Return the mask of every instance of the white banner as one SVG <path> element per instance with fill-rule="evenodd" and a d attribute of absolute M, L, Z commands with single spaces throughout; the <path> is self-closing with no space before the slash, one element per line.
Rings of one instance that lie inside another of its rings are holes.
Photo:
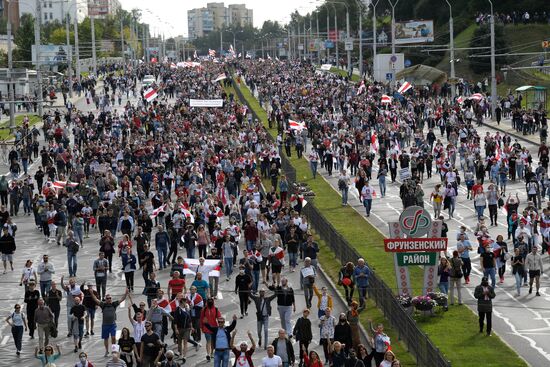
<path fill-rule="evenodd" d="M 202 99 L 190 99 L 189 102 L 189 106 L 192 107 L 223 107 L 223 104 L 224 100 L 222 99 L 214 99 L 210 100 Z"/>
<path fill-rule="evenodd" d="M 330 71 L 330 70 L 332 66 L 331 64 L 322 64 L 320 68 L 321 70 L 326 71 Z"/>

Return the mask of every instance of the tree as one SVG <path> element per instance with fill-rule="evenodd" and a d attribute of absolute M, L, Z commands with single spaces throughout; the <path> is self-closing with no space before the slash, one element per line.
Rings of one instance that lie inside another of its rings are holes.
<path fill-rule="evenodd" d="M 14 52 L 14 60 L 20 62 L 17 66 L 29 67 L 31 64 L 31 56 L 32 58 L 31 48 L 34 43 L 34 17 L 26 12 L 20 19 L 20 26 L 17 30 L 15 34 L 14 41 L 16 48 Z"/>
<path fill-rule="evenodd" d="M 470 66 L 471 70 L 477 74 L 486 74 L 490 72 L 490 49 L 474 49 L 469 51 L 469 56 L 478 55 L 485 55 L 482 57 L 471 58 Z M 490 27 L 487 23 L 476 28 L 469 47 L 490 47 Z M 495 49 L 498 50 L 497 54 L 503 54 L 509 51 L 508 45 L 505 36 L 503 27 L 499 25 L 495 25 Z M 507 57 L 496 57 L 495 62 L 497 70 L 502 66 L 507 64 Z"/>

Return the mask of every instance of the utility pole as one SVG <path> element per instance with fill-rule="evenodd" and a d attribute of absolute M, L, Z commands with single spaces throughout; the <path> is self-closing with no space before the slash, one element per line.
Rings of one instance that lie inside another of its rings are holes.
<path fill-rule="evenodd" d="M 454 42 L 454 29 L 453 24 L 452 7 L 449 0 L 445 0 L 449 7 L 449 12 L 450 16 L 449 21 L 450 43 L 450 60 L 451 92 L 451 96 L 454 101 L 456 93 L 455 88 L 455 65 Z"/>
<path fill-rule="evenodd" d="M 97 66 L 96 45 L 95 34 L 94 15 L 92 14 L 90 15 L 91 27 L 92 47 L 92 53 L 93 73 L 96 78 L 97 76 Z"/>
<path fill-rule="evenodd" d="M 120 12 L 121 17 L 120 20 L 121 38 L 121 50 L 123 63 L 123 68 L 125 69 L 125 55 L 124 36 L 124 32 L 123 21 L 122 12 Z"/>
<path fill-rule="evenodd" d="M 358 7 L 359 33 L 359 60 L 358 64 L 360 77 L 362 78 L 363 74 L 363 37 L 362 32 L 363 34 L 362 27 L 362 5 L 361 1 L 357 0 L 356 2 Z"/>
<path fill-rule="evenodd" d="M 70 42 L 70 18 L 69 13 L 67 10 L 65 26 L 66 26 L 66 40 L 68 52 L 67 59 L 68 70 L 69 88 L 69 97 L 73 98 L 71 97 L 73 96 L 72 85 L 72 50 Z"/>
<path fill-rule="evenodd" d="M 334 19 L 335 29 L 336 39 L 335 43 L 336 53 L 336 67 L 339 68 L 339 49 L 338 45 L 339 39 L 338 25 L 337 20 L 337 12 L 335 7 L 333 3 L 332 5 L 334 12 Z"/>
<path fill-rule="evenodd" d="M 371 2 L 373 9 L 372 21 L 373 43 L 373 76 L 376 75 L 376 70 L 377 70 L 376 66 L 377 48 L 377 26 L 376 11 L 376 7 L 378 3 L 380 0 L 375 1 L 377 2 Z"/>
<path fill-rule="evenodd" d="M 12 82 L 13 62 L 12 47 L 12 27 L 10 15 L 10 7 L 12 2 L 10 0 L 7 4 L 7 21 L 8 55 L 8 71 L 7 75 L 8 85 L 9 111 L 10 115 L 9 126 L 11 133 L 16 128 L 15 119 L 15 110 L 14 101 L 15 99 L 14 86 Z"/>
<path fill-rule="evenodd" d="M 78 81 L 80 81 L 81 76 L 80 61 L 79 47 L 78 32 L 78 18 L 76 6 L 75 6 L 74 27 L 75 48 L 76 61 L 76 65 L 75 69 Z"/>
<path fill-rule="evenodd" d="M 347 43 L 350 39 L 350 30 L 349 13 L 349 9 L 347 5 L 345 5 L 346 7 L 346 37 L 347 37 L 346 41 Z M 347 60 L 348 72 L 350 76 L 352 74 L 351 55 L 351 50 L 347 49 Z"/>
<path fill-rule="evenodd" d="M 327 33 L 326 39 L 329 40 L 330 40 L 330 24 L 329 7 L 327 6 L 325 6 L 327 13 L 327 18 L 326 22 L 327 26 L 326 25 Z M 330 55 L 330 48 L 327 47 L 326 49 L 327 63 L 330 63 L 329 59 Z"/>
<path fill-rule="evenodd" d="M 36 59 L 37 86 L 38 92 L 38 98 L 37 102 L 38 106 L 38 115 L 41 116 L 43 115 L 43 101 L 42 80 L 41 67 L 40 69 L 41 59 L 41 54 L 40 49 L 41 45 L 40 34 L 41 33 L 40 29 L 42 17 L 41 16 L 41 7 L 40 0 L 36 0 L 36 16 L 34 30 L 35 35 Z"/>
<path fill-rule="evenodd" d="M 494 121 L 495 117 L 495 112 L 497 100 L 497 89 L 496 76 L 495 53 L 495 29 L 493 8 L 493 4 L 491 0 L 488 0 L 490 4 L 491 16 L 490 22 L 491 48 L 491 117 Z"/>
<path fill-rule="evenodd" d="M 317 60 L 317 61 L 320 66 L 321 62 L 320 49 L 321 49 L 320 44 L 319 24 L 319 19 L 318 15 L 319 15 L 317 11 L 316 12 L 316 42 Z"/>
<path fill-rule="evenodd" d="M 219 56 L 221 57 L 223 53 L 223 29 L 220 29 L 220 54 Z"/>
<path fill-rule="evenodd" d="M 395 3 L 391 0 L 388 0 L 389 3 L 392 8 L 391 30 L 392 36 L 392 44 L 391 48 L 392 52 L 392 55 L 395 55 L 395 31 L 396 33 L 395 26 L 395 8 L 396 6 L 399 2 L 399 0 L 396 0 Z"/>
<path fill-rule="evenodd" d="M 143 56 L 145 60 L 146 61 L 147 61 L 147 57 L 146 39 L 146 26 L 144 23 L 142 26 L 142 40 Z"/>
<path fill-rule="evenodd" d="M 291 60 L 291 42 L 290 25 L 290 21 L 287 27 L 287 38 L 288 48 L 288 52 L 287 56 L 288 60 Z M 243 55 L 244 53 L 244 47 L 243 49 Z"/>

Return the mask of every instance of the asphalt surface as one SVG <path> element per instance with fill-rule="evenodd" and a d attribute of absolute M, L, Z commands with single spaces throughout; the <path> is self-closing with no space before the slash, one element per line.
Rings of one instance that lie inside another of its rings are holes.
<path fill-rule="evenodd" d="M 493 332 L 499 335 L 514 350 L 532 366 L 547 366 L 550 362 L 550 309 L 548 305 L 550 301 L 550 291 L 548 287 L 550 268 L 549 255 L 543 255 L 544 273 L 541 277 L 541 297 L 536 297 L 534 292 L 529 296 L 527 286 L 522 287 L 521 296 L 517 297 L 514 277 L 511 272 L 510 262 L 507 263 L 504 283 L 500 285 L 497 273 L 496 297 L 493 301 Z M 391 183 L 389 173 L 386 179 L 387 190 L 384 198 L 380 198 L 380 189 L 376 178 L 377 166 L 373 167 L 371 186 L 377 191 L 372 203 L 371 215 L 367 219 L 365 209 L 359 198 L 359 194 L 353 185 L 349 189 L 348 204 L 385 236 L 390 236 L 388 223 L 398 221 L 403 208 L 399 193 L 400 182 L 398 177 L 396 183 Z M 454 218 L 449 218 L 448 211 L 441 211 L 448 226 L 449 254 L 456 248 L 456 236 L 460 226 L 465 225 L 472 241 L 472 232 L 477 224 L 477 216 L 472 200 L 466 199 L 466 188 L 464 183 L 459 188 Z M 477 301 L 473 296 L 474 289 L 481 281 L 480 259 L 476 251 L 477 243 L 473 235 L 474 251 L 470 252 L 472 266 L 471 281 L 469 285 L 463 284 L 462 292 L 463 302 L 477 314 Z M 424 192 L 424 207 L 433 214 L 430 195 L 436 184 L 440 183 L 439 175 L 435 173 L 435 163 L 434 172 L 429 180 L 425 176 L 422 184 Z M 524 181 L 508 181 L 506 192 L 513 195 L 518 194 L 520 199 L 520 210 L 526 206 L 527 198 Z M 506 211 L 499 209 L 498 218 L 498 227 L 488 227 L 493 238 L 500 234 L 507 239 Z M 519 140 L 533 155 L 533 167 L 537 166 L 538 139 L 536 136 L 527 137 L 529 141 Z M 334 169 L 331 177 L 324 168 L 319 168 L 318 172 L 334 189 L 340 195 L 338 188 L 339 170 Z M 490 122 L 476 129 L 482 138 L 489 131 L 493 136 L 497 130 L 493 129 Z M 436 129 L 436 135 L 445 145 L 446 139 Z M 513 249 L 513 241 L 507 240 L 508 248 Z M 488 208 L 485 212 L 487 226 L 489 226 Z M 509 121 L 502 121 L 501 126 L 511 126 Z M 422 290 L 413 290 L 416 296 Z M 302 155 L 306 160 L 309 151 Z M 392 288 L 396 288 L 396 284 L 388 284 Z M 312 148 L 308 141 L 308 151 Z M 477 325 L 473 325 L 474 330 L 477 330 Z M 486 178 L 485 187 L 489 184 Z M 462 180 L 465 175 L 461 172 Z M 543 197 L 543 203 L 547 202 Z"/>
<path fill-rule="evenodd" d="M 24 289 L 18 285 L 22 269 L 27 258 L 34 260 L 35 267 L 40 263 L 43 254 L 48 254 L 55 267 L 54 280 L 58 282 L 63 274 L 68 280 L 68 270 L 65 247 L 44 241 L 43 236 L 36 227 L 32 216 L 24 216 L 20 213 L 13 221 L 19 226 L 16 236 L 17 250 L 14 256 L 15 271 L 0 275 L 0 286 L 3 290 L 0 300 L 0 318 L 5 319 L 12 311 L 15 303 L 23 304 Z M 21 355 L 16 357 L 13 339 L 9 326 L 3 321 L 0 325 L 0 352 L 2 356 L 0 366 L 19 364 L 23 366 L 38 366 L 39 362 L 34 357 L 34 349 L 38 344 L 37 332 L 33 341 L 26 332 L 23 338 L 23 346 Z M 92 263 L 97 257 L 99 246 L 99 234 L 96 229 L 90 232 L 90 238 L 84 240 L 84 246 L 78 253 L 77 283 L 81 284 L 85 281 L 93 281 Z M 73 353 L 74 344 L 72 338 L 67 337 L 68 329 L 64 294 L 59 322 L 59 336 L 55 339 L 50 339 L 51 344 L 59 344 L 63 354 L 56 363 L 58 367 L 73 367 L 78 360 L 78 353 Z M 235 273 L 228 282 L 223 276 L 220 280 L 218 299 L 215 304 L 228 321 L 234 313 L 240 315 L 238 296 L 233 292 Z M 82 339 L 82 350 L 88 353 L 90 362 L 97 366 L 104 366 L 108 359 L 104 357 L 103 341 L 100 337 L 101 311 L 97 310 L 96 316 L 95 335 Z M 120 258 L 113 259 L 113 273 L 108 277 L 107 290 L 116 300 L 124 293 L 125 285 Z M 248 316 L 238 320 L 236 342 L 247 339 L 247 330 L 251 331 L 254 337 L 258 342 L 255 312 L 251 303 Z M 299 272 L 290 273 L 285 267 L 282 275 L 289 279 L 289 285 L 294 288 L 296 295 L 296 312 L 292 316 L 293 322 L 302 314 L 305 304 L 303 293 L 299 288 Z M 198 351 L 189 347 L 186 366 L 214 364 L 207 362 L 203 336 L 202 345 Z M 276 307 L 276 301 L 273 301 L 274 309 L 270 318 L 269 343 L 276 337 L 280 326 L 280 320 Z M 118 337 L 123 326 L 131 328 L 127 315 L 128 299 L 117 310 Z M 322 356 L 322 347 L 318 346 L 319 332 L 317 326 L 317 314 L 315 304 L 311 314 L 314 338 L 311 347 Z M 141 294 L 144 284 L 139 269 L 135 275 L 135 293 L 133 297 L 134 304 L 147 299 Z M 77 108 L 83 111 L 93 110 L 94 106 L 86 104 L 84 99 L 74 98 Z M 169 278 L 168 270 L 157 272 L 157 279 L 165 289 Z M 265 355 L 264 348 L 258 348 L 253 357 L 254 362 L 257 366 Z M 343 304 L 335 298 L 335 314 L 345 311 Z M 316 284 L 320 288 L 326 284 L 322 276 L 318 276 Z M 167 338 L 168 347 L 177 350 L 171 339 Z M 32 175 L 37 168 L 36 163 L 29 168 Z M 0 173 L 7 172 L 7 168 L 0 166 Z M 297 354 L 299 344 L 295 343 L 294 347 Z M 242 242 L 238 248 L 244 248 Z M 124 97 L 122 104 L 127 103 Z"/>

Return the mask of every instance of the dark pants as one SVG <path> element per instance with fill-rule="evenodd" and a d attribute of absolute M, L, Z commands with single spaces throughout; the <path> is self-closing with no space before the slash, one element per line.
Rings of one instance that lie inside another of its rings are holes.
<path fill-rule="evenodd" d="M 6 191 L 0 191 L 0 197 L 1 205 L 7 205 L 8 203 L 8 192 Z"/>
<path fill-rule="evenodd" d="M 97 277 L 95 278 L 96 284 L 96 289 L 98 293 L 98 299 L 102 299 L 105 297 L 106 291 L 107 278 L 105 277 Z"/>
<path fill-rule="evenodd" d="M 472 267 L 471 266 L 471 260 L 469 257 L 467 258 L 462 257 L 461 259 L 463 263 L 462 268 L 463 274 L 465 278 L 469 278 L 471 271 Z"/>
<path fill-rule="evenodd" d="M 374 351 L 373 354 L 376 366 L 380 366 L 380 365 L 384 359 L 385 352 L 378 352 Z"/>
<path fill-rule="evenodd" d="M 241 315 L 244 315 L 246 312 L 247 314 L 249 299 L 249 291 L 245 291 L 241 290 L 239 292 L 239 299 L 240 309 Z"/>
<path fill-rule="evenodd" d="M 309 352 L 308 348 L 311 341 L 301 341 L 300 339 L 299 343 L 300 349 L 300 366 L 304 365 L 303 364 L 303 357 L 304 353 L 309 356 Z M 365 367 L 367 367 L 366 365 Z M 370 367 L 369 365 L 368 367 Z"/>
<path fill-rule="evenodd" d="M 483 332 L 484 322 L 485 316 L 487 321 L 487 325 L 486 330 L 487 334 L 491 334 L 492 326 L 492 312 L 483 312 L 479 311 L 479 323 L 480 333 Z"/>
<path fill-rule="evenodd" d="M 125 277 L 126 285 L 129 290 L 133 291 L 134 289 L 134 272 L 132 271 L 130 272 L 126 272 L 124 273 Z"/>
<path fill-rule="evenodd" d="M 15 345 L 17 351 L 21 351 L 22 347 L 22 339 L 24 330 L 24 326 L 13 326 L 11 329 L 14 340 Z"/>

